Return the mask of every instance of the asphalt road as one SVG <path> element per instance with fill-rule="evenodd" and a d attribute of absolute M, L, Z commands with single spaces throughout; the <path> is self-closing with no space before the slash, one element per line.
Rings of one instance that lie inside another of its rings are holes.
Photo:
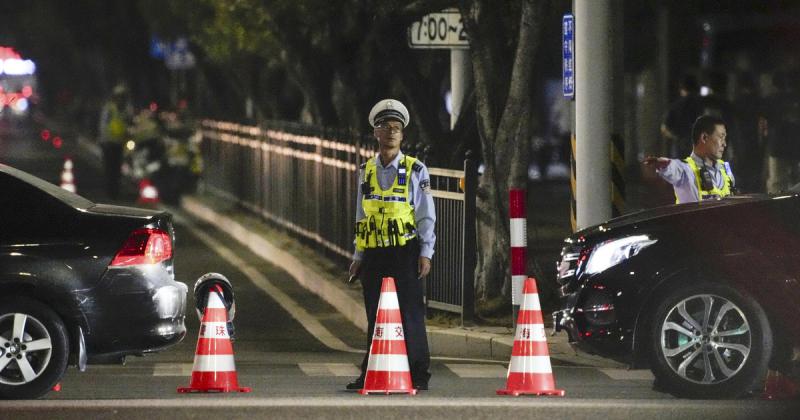
<path fill-rule="evenodd" d="M 187 319 L 188 335 L 181 344 L 158 354 L 128 358 L 126 365 L 90 365 L 86 373 L 69 368 L 59 392 L 52 392 L 40 401 L 0 401 L 0 419 L 49 418 L 77 419 L 92 418 L 276 418 L 297 417 L 332 418 L 455 418 L 599 418 L 790 418 L 800 410 L 796 403 L 762 401 L 755 398 L 735 401 L 684 401 L 652 390 L 652 377 L 648 371 L 571 366 L 553 366 L 557 387 L 566 390 L 565 398 L 495 396 L 495 391 L 505 386 L 506 364 L 482 360 L 434 359 L 430 389 L 415 396 L 366 396 L 344 391 L 344 385 L 357 375 L 365 336 L 322 300 L 298 286 L 287 273 L 258 258 L 214 227 L 197 222 L 174 208 L 176 227 L 175 264 L 177 278 L 191 286 L 198 277 L 207 272 L 220 272 L 233 282 L 237 301 L 235 352 L 235 361 L 240 385 L 252 388 L 252 392 L 223 394 L 178 394 L 175 388 L 189 384 L 199 324 L 198 318 L 190 308 Z M 75 138 L 65 137 L 61 149 L 40 138 L 41 126 L 18 125 L 5 121 L 0 124 L 0 161 L 30 172 L 52 182 L 58 182 L 65 153 L 74 156 L 77 192 L 94 201 L 107 202 L 98 160 L 79 147 Z M 132 184 L 126 183 L 124 196 L 115 204 L 134 204 L 137 194 Z M 193 309 L 194 301 L 190 295 L 189 305 Z"/>

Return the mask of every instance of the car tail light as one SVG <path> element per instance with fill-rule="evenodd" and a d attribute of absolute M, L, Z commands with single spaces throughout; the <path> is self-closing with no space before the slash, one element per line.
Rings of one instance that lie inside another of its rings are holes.
<path fill-rule="evenodd" d="M 125 266 L 147 264 L 153 264 L 170 259 L 172 256 L 172 246 L 171 239 L 168 233 L 160 229 L 144 228 L 135 230 L 131 233 L 112 261 L 110 266 Z"/>

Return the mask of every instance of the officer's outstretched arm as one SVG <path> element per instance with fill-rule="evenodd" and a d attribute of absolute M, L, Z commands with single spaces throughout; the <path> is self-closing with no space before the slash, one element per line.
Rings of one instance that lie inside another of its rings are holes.
<path fill-rule="evenodd" d="M 670 159 L 665 157 L 646 156 L 642 162 L 645 166 L 653 166 L 655 169 L 660 170 L 665 168 L 669 165 Z"/>

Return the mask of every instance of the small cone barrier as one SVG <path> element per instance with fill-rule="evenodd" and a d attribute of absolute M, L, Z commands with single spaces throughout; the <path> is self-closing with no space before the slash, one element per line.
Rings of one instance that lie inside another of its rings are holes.
<path fill-rule="evenodd" d="M 160 201 L 158 189 L 153 184 L 149 179 L 145 178 L 140 181 L 139 186 L 139 193 L 137 203 L 142 204 L 156 204 Z"/>
<path fill-rule="evenodd" d="M 202 319 L 191 379 L 190 387 L 177 387 L 178 393 L 198 392 L 250 392 L 252 388 L 239 386 L 235 367 L 233 350 L 227 327 L 227 311 L 221 297 L 222 289 L 216 285 L 210 289 L 206 307 Z"/>
<path fill-rule="evenodd" d="M 377 313 L 363 389 L 359 390 L 359 394 L 381 393 L 385 394 L 400 393 L 416 394 L 417 390 L 413 388 L 408 360 L 404 333 L 397 294 L 394 279 L 390 277 L 383 278 Z"/>
<path fill-rule="evenodd" d="M 60 187 L 68 191 L 75 193 L 76 191 L 76 187 L 74 182 L 73 167 L 73 163 L 71 158 L 66 158 L 64 162 L 64 166 L 61 174 L 60 181 Z"/>
<path fill-rule="evenodd" d="M 524 281 L 522 302 L 520 307 L 512 353 L 507 376 L 507 384 L 505 389 L 497 390 L 497 395 L 509 395 L 518 396 L 522 394 L 537 395 L 564 396 L 564 390 L 555 389 L 555 384 L 551 366 L 543 321 L 535 279 L 530 277 Z"/>
<path fill-rule="evenodd" d="M 762 399 L 771 400 L 783 400 L 797 398 L 800 394 L 800 387 L 780 372 L 773 370 L 769 370 L 765 382 L 765 387 L 761 397 Z"/>

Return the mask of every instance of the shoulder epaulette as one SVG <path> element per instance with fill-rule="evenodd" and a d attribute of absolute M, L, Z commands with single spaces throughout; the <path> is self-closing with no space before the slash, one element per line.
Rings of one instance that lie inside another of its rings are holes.
<path fill-rule="evenodd" d="M 422 170 L 423 166 L 419 161 L 415 161 L 412 166 L 412 170 L 415 172 L 419 172 Z"/>

